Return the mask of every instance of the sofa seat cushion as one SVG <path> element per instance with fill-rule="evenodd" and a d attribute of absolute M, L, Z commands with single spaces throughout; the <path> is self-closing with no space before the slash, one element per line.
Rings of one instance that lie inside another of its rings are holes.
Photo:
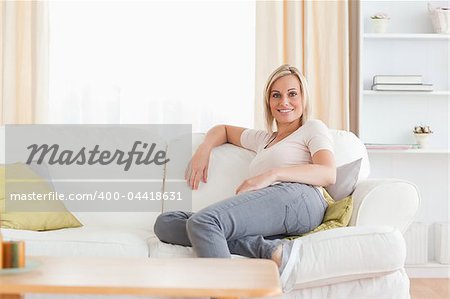
<path fill-rule="evenodd" d="M 117 257 L 148 257 L 148 239 L 152 234 L 150 230 L 136 229 L 128 229 L 97 227 L 83 227 L 41 232 L 23 230 L 5 229 L 1 230 L 4 240 L 24 240 L 26 245 L 26 255 L 55 256 L 94 256 Z"/>
<path fill-rule="evenodd" d="M 296 288 L 313 287 L 346 281 L 370 277 L 375 277 L 387 274 L 403 268 L 406 256 L 406 251 L 404 239 L 401 233 L 397 230 L 388 226 L 379 226 L 375 227 L 348 227 L 338 228 L 309 235 L 302 238 L 300 267 L 297 276 Z"/>
<path fill-rule="evenodd" d="M 187 247 L 179 245 L 175 245 L 163 242 L 159 240 L 156 236 L 152 236 L 149 240 L 149 258 L 185 258 L 196 257 L 192 247 Z"/>
<path fill-rule="evenodd" d="M 149 246 L 150 258 L 189 258 L 196 257 L 192 247 L 188 247 L 177 245 L 170 244 L 162 242 L 155 236 L 152 236 L 149 240 Z M 242 256 L 236 255 L 232 255 L 232 258 L 247 258 Z"/>
<path fill-rule="evenodd" d="M 71 212 L 84 226 L 94 227 L 107 227 L 113 230 L 122 228 L 131 229 L 135 228 L 147 230 L 147 229 L 152 230 L 155 222 L 157 218 L 162 210 L 162 201 L 158 201 L 161 206 L 156 212 L 103 212 L 99 211 L 95 212 Z"/>
<path fill-rule="evenodd" d="M 379 227 L 350 227 L 338 228 L 309 235 L 301 238 L 303 242 L 301 247 L 299 272 L 297 276 L 296 289 L 319 286 L 365 278 L 381 276 L 403 268 L 406 255 L 404 240 L 400 232 L 390 227 L 377 226 Z M 194 257 L 195 255 L 192 248 L 160 242 L 156 237 L 149 238 L 150 257 L 163 258 Z"/>

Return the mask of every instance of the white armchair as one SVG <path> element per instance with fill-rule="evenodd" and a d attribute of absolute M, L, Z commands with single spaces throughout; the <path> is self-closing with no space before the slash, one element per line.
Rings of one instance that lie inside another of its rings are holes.
<path fill-rule="evenodd" d="M 363 158 L 357 186 L 353 195 L 354 209 L 349 227 L 334 229 L 313 234 L 303 238 L 300 267 L 294 291 L 278 296 L 282 298 L 292 297 L 309 298 L 409 298 L 409 280 L 404 270 L 404 263 L 406 255 L 405 243 L 402 234 L 411 223 L 419 205 L 419 194 L 414 185 L 406 181 L 393 179 L 387 180 L 367 179 L 370 171 L 369 162 L 365 146 L 352 132 L 331 130 L 335 145 L 335 158 L 338 166 Z M 208 205 L 233 195 L 236 188 L 248 175 L 248 166 L 255 153 L 227 144 L 213 149 L 211 158 L 207 184 L 201 184 L 199 190 L 193 192 L 192 210 L 196 211 Z M 150 257 L 184 257 L 195 256 L 191 248 L 162 243 L 155 236 L 150 243 Z M 204 138 L 204 134 L 194 134 L 192 147 L 196 148 Z M 172 169 L 169 164 L 165 176 L 179 175 L 180 169 Z M 177 141 L 168 144 L 169 156 L 171 149 L 177 149 Z M 165 206 L 164 211 L 170 210 L 170 206 Z"/>

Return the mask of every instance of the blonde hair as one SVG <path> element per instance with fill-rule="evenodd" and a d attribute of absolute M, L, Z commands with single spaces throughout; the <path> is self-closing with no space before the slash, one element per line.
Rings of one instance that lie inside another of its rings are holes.
<path fill-rule="evenodd" d="M 296 76 L 298 78 L 300 85 L 300 92 L 302 96 L 302 106 L 303 110 L 302 115 L 300 118 L 300 127 L 309 119 L 310 111 L 309 98 L 307 84 L 305 77 L 300 73 L 298 69 L 288 64 L 284 64 L 276 69 L 269 77 L 266 83 L 264 91 L 264 98 L 265 118 L 267 131 L 271 133 L 273 132 L 274 118 L 271 112 L 270 105 L 270 93 L 273 83 L 280 78 L 285 76 L 292 75 Z"/>

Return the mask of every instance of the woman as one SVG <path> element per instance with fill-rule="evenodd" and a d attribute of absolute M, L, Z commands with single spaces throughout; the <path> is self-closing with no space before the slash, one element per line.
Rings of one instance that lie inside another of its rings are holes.
<path fill-rule="evenodd" d="M 207 207 L 196 213 L 176 211 L 161 214 L 155 224 L 154 230 L 160 241 L 192 247 L 199 257 L 218 257 L 229 258 L 231 253 L 250 257 L 272 259 L 278 264 L 284 291 L 290 290 L 294 284 L 299 261 L 300 239 L 289 241 L 280 239 L 286 236 L 303 234 L 320 225 L 327 206 L 318 186 L 326 186 L 335 183 L 336 173 L 332 141 L 327 127 L 320 120 L 308 120 L 309 112 L 308 92 L 305 79 L 295 67 L 284 65 L 275 70 L 268 79 L 265 89 L 265 110 L 267 131 L 246 129 L 227 125 L 220 125 L 210 129 L 204 140 L 195 153 L 186 172 L 186 179 L 192 189 L 197 190 L 200 182 L 207 183 L 208 162 L 212 148 L 228 142 L 253 151 L 257 153 L 250 165 L 250 177 L 237 188 L 235 196 Z M 271 131 L 275 124 L 276 132 Z"/>

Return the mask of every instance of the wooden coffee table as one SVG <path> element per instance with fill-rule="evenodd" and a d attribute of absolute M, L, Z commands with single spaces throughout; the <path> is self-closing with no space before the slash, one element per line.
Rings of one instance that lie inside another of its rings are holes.
<path fill-rule="evenodd" d="M 21 298 L 21 294 L 30 293 L 73 294 L 143 295 L 230 298 L 270 296 L 282 293 L 277 267 L 275 263 L 269 260 L 253 259 L 209 259 L 187 258 L 158 259 L 144 258 L 99 258 L 77 257 L 32 257 L 31 259 L 39 264 L 36 268 L 27 273 L 0 275 L 0 298 Z"/>

